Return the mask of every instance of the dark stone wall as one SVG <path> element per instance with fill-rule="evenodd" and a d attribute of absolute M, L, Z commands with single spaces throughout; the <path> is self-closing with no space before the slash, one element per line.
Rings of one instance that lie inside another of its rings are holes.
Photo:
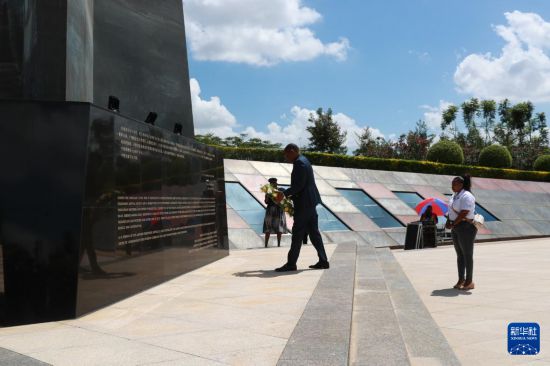
<path fill-rule="evenodd" d="M 109 94 L 117 96 L 121 102 L 121 112 L 143 121 L 150 111 L 158 113 L 157 125 L 172 131 L 175 123 L 181 123 L 184 127 L 183 136 L 194 137 L 193 126 L 182 3 L 181 0 L 95 0 L 94 49 L 94 103 L 101 106 L 106 106 Z"/>
<path fill-rule="evenodd" d="M 223 161 L 221 154 L 212 148 L 165 130 L 86 103 L 0 101 L 0 191 L 0 280 L 0 326 L 59 320 L 78 316 L 115 302 L 228 255 L 228 242 Z"/>
<path fill-rule="evenodd" d="M 150 111 L 158 114 L 157 125 L 172 132 L 175 123 L 183 124 L 183 136 L 194 137 L 182 0 L 0 0 L 0 99 L 10 99 L 90 102 L 106 108 L 109 95 L 117 96 L 121 103 L 121 112 L 139 120 L 144 120 Z"/>

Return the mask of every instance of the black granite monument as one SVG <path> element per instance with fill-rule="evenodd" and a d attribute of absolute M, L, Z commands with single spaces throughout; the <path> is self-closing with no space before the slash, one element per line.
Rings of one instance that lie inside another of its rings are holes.
<path fill-rule="evenodd" d="M 2 269 L 0 276 L 0 325 L 11 325 L 74 318 L 139 292 L 228 255 L 225 203 L 223 160 L 217 151 L 194 141 L 182 4 L 179 0 L 0 0 L 0 238 Z M 120 99 L 120 113 L 106 108 L 109 95 Z M 159 115 L 154 125 L 142 122 L 150 111 Z M 181 134 L 173 132 L 176 124 L 181 125 Z"/>

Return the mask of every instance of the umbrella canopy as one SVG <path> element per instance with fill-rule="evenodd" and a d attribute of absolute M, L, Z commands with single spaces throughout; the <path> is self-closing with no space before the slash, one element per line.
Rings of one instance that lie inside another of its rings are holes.
<path fill-rule="evenodd" d="M 447 203 L 442 200 L 438 198 L 432 198 L 434 197 L 425 199 L 418 204 L 415 209 L 417 213 L 421 215 L 424 213 L 428 206 L 432 205 L 432 212 L 439 216 L 444 216 L 448 211 L 448 207 Z"/>

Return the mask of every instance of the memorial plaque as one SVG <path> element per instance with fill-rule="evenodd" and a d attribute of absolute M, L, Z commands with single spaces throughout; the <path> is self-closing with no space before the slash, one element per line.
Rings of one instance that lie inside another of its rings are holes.
<path fill-rule="evenodd" d="M 65 319 L 81 315 L 117 301 L 228 255 L 223 164 L 220 154 L 213 149 L 187 138 L 86 103 L 0 102 L 0 114 L 5 120 L 18 123 L 0 123 L 0 163 L 3 168 L 0 193 L 0 244 L 2 248 L 3 271 L 0 283 L 1 321 L 6 325 Z"/>

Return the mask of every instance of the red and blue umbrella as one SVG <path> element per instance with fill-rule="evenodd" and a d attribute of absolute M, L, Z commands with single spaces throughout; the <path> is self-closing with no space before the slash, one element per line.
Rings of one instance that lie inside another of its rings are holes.
<path fill-rule="evenodd" d="M 432 212 L 438 216 L 444 216 L 448 211 L 448 204 L 444 201 L 438 198 L 427 198 L 422 201 L 417 205 L 415 209 L 418 214 L 421 215 L 425 212 L 428 206 L 432 205 Z"/>

